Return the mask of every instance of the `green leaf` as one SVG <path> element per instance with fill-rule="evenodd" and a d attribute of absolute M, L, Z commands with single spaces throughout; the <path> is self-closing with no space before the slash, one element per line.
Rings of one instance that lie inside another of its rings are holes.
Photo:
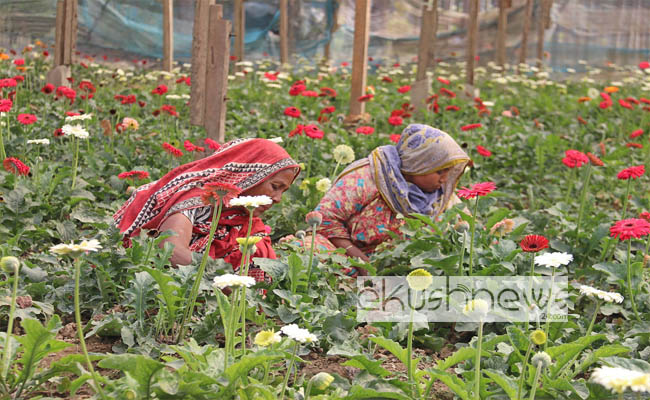
<path fill-rule="evenodd" d="M 356 355 L 341 365 L 348 366 L 368 371 L 371 374 L 378 377 L 383 378 L 391 374 L 392 373 L 382 367 L 381 368 L 382 360 L 372 360 L 363 355 Z"/>
<path fill-rule="evenodd" d="M 502 220 L 507 217 L 511 210 L 510 210 L 506 208 L 500 208 L 491 214 L 486 223 L 486 229 L 488 230 L 493 227 L 496 223 Z"/>
<path fill-rule="evenodd" d="M 148 399 L 151 391 L 151 386 L 154 380 L 154 376 L 166 365 L 145 355 L 125 354 L 119 355 L 110 355 L 98 363 L 99 367 L 103 368 L 119 370 L 130 375 L 139 385 L 138 391 Z"/>
<path fill-rule="evenodd" d="M 471 347 L 463 347 L 450 356 L 442 360 L 438 361 L 436 365 L 436 369 L 444 371 L 450 368 L 459 363 L 472 358 L 476 356 L 476 349 Z"/>
<path fill-rule="evenodd" d="M 289 267 L 288 272 L 289 277 L 291 286 L 291 292 L 295 293 L 298 286 L 299 280 L 300 272 L 303 268 L 303 263 L 300 257 L 295 253 L 291 253 L 288 258 Z"/>
<path fill-rule="evenodd" d="M 130 297 L 133 302 L 133 305 L 135 309 L 137 321 L 139 325 L 140 329 L 144 330 L 145 324 L 145 311 L 147 307 L 147 301 L 149 292 L 152 290 L 153 282 L 151 275 L 144 271 L 135 273 L 134 279 L 131 280 L 131 286 L 126 290 L 125 294 Z"/>
<path fill-rule="evenodd" d="M 601 363 L 602 362 L 609 366 L 615 367 L 619 367 L 642 372 L 646 373 L 650 373 L 650 363 L 640 359 L 628 359 L 615 356 L 610 357 L 606 357 L 601 359 Z"/>
<path fill-rule="evenodd" d="M 247 376 L 249 371 L 259 365 L 268 363 L 266 362 L 276 361 L 282 358 L 287 358 L 286 353 L 274 350 L 263 350 L 245 356 L 235 363 L 227 367 L 225 374 L 229 381 L 229 386 L 234 385 L 239 379 Z"/>
<path fill-rule="evenodd" d="M 184 299 L 178 295 L 180 295 L 180 286 L 171 276 L 164 272 L 147 267 L 142 268 L 151 275 L 158 285 L 161 293 L 157 297 L 163 301 L 167 311 L 169 319 L 172 324 L 176 319 L 176 313 L 179 308 L 179 303 Z"/>
<path fill-rule="evenodd" d="M 407 400 L 411 400 L 411 398 L 405 395 L 395 392 L 388 392 L 383 390 L 379 391 L 374 389 L 369 388 L 365 388 L 359 385 L 355 385 L 350 388 L 347 396 L 342 399 L 348 400 L 363 399 L 388 399 Z"/>
<path fill-rule="evenodd" d="M 487 370 L 487 369 L 483 372 L 488 376 L 505 391 L 508 396 L 511 400 L 517 400 L 517 392 L 518 388 L 517 381 L 500 371 L 494 370 Z"/>
<path fill-rule="evenodd" d="M 279 281 L 283 280 L 286 276 L 289 268 L 287 264 L 279 260 L 274 259 L 262 258 L 253 258 L 253 262 L 261 268 L 264 272 L 269 274 L 274 281 Z"/>
<path fill-rule="evenodd" d="M 574 372 L 573 376 L 574 376 L 586 370 L 590 366 L 604 357 L 614 356 L 620 354 L 627 353 L 631 350 L 623 345 L 617 344 L 613 344 L 609 345 L 605 345 L 597 349 L 590 353 L 586 359 L 578 366 Z"/>
<path fill-rule="evenodd" d="M 550 355 L 554 362 L 549 368 L 550 376 L 556 376 L 557 374 L 565 364 L 571 360 L 578 354 L 592 343 L 599 340 L 605 340 L 606 336 L 602 334 L 594 334 L 588 337 L 582 337 L 573 342 L 547 348 L 546 352 Z"/>
<path fill-rule="evenodd" d="M 441 381 L 459 397 L 464 400 L 470 400 L 470 393 L 465 389 L 466 385 L 459 377 L 453 374 L 448 373 L 448 372 L 435 369 L 427 369 L 426 371 L 430 373 L 433 377 L 437 378 Z"/>
<path fill-rule="evenodd" d="M 387 350 L 400 360 L 404 365 L 407 365 L 408 354 L 407 350 L 403 348 L 396 342 L 390 339 L 382 337 L 370 337 L 369 340 L 379 345 L 383 348 Z"/>

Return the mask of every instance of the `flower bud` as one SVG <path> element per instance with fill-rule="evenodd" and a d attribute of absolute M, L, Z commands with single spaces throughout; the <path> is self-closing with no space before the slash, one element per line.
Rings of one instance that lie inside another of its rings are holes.
<path fill-rule="evenodd" d="M 325 390 L 334 381 L 334 377 L 330 374 L 326 372 L 319 372 L 318 374 L 314 375 L 311 379 L 315 388 L 319 390 Z"/>
<path fill-rule="evenodd" d="M 2 270 L 8 273 L 14 273 L 20 270 L 20 262 L 18 258 L 11 256 L 5 256 L 0 259 L 0 266 Z"/>
<path fill-rule="evenodd" d="M 534 331 L 530 334 L 530 338 L 533 343 L 537 345 L 543 345 L 546 341 L 547 340 L 546 333 L 543 331 L 538 329 Z"/>
<path fill-rule="evenodd" d="M 305 238 L 306 234 L 307 233 L 303 230 L 298 230 L 295 235 L 298 239 L 303 240 Z"/>
<path fill-rule="evenodd" d="M 310 226 L 315 227 L 320 226 L 322 222 L 323 217 L 321 213 L 317 211 L 313 211 L 306 214 L 306 221 Z"/>
<path fill-rule="evenodd" d="M 532 365 L 536 367 L 537 368 L 544 368 L 550 366 L 552 362 L 551 358 L 547 353 L 542 351 L 537 353 L 532 357 L 531 361 Z"/>

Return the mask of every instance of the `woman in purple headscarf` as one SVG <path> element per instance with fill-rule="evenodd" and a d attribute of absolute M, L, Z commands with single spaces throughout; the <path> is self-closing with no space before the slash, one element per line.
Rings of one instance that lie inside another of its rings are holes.
<path fill-rule="evenodd" d="M 367 157 L 350 164 L 339 176 L 315 209 L 323 214 L 323 222 L 319 229 L 319 244 L 328 248 L 344 248 L 347 254 L 368 261 L 368 256 L 380 243 L 390 240 L 390 232 L 398 233 L 403 220 L 397 216 L 417 213 L 435 217 L 452 205 L 461 202 L 453 192 L 470 159 L 457 143 L 446 133 L 426 125 L 412 124 L 405 128 L 397 144 L 378 147 Z M 334 246 L 328 246 L 320 236 L 325 238 Z"/>

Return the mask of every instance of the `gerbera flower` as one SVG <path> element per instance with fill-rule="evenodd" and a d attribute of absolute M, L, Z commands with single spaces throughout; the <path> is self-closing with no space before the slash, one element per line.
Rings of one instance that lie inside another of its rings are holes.
<path fill-rule="evenodd" d="M 637 137 L 643 135 L 644 132 L 643 129 L 638 129 L 634 131 L 628 137 L 632 139 Z"/>
<path fill-rule="evenodd" d="M 437 80 L 441 83 L 447 85 L 451 84 L 450 83 L 450 81 L 446 79 L 441 77 L 437 77 Z"/>
<path fill-rule="evenodd" d="M 626 143 L 626 147 L 631 148 L 643 148 L 643 145 L 639 143 L 631 142 L 630 143 Z"/>
<path fill-rule="evenodd" d="M 333 113 L 336 109 L 336 107 L 334 106 L 329 106 L 320 110 L 320 114 L 329 114 Z"/>
<path fill-rule="evenodd" d="M 642 176 L 645 172 L 645 166 L 643 165 L 639 165 L 641 166 L 637 166 L 629 167 L 621 171 L 617 174 L 617 178 L 621 180 L 636 179 Z"/>
<path fill-rule="evenodd" d="M 366 94 L 359 97 L 358 97 L 357 101 L 361 102 L 365 102 L 370 100 L 375 96 L 372 94 Z"/>
<path fill-rule="evenodd" d="M 141 180 L 149 177 L 149 173 L 146 171 L 137 170 L 133 170 L 131 171 L 123 172 L 119 174 L 118 173 L 118 178 L 121 179 L 127 179 L 132 178 Z"/>
<path fill-rule="evenodd" d="M 623 99 L 618 99 L 618 101 L 619 105 L 627 109 L 634 109 L 634 108 L 631 104 L 627 102 Z"/>
<path fill-rule="evenodd" d="M 245 207 L 249 209 L 253 209 L 265 205 L 270 205 L 274 202 L 269 196 L 263 195 L 257 196 L 241 196 L 231 200 L 230 203 L 231 206 L 241 206 Z"/>
<path fill-rule="evenodd" d="M 289 91 L 289 95 L 293 96 L 297 96 L 301 94 L 302 92 L 306 90 L 306 86 L 304 84 L 300 83 L 295 83 L 297 84 L 292 85 Z"/>
<path fill-rule="evenodd" d="M 168 88 L 166 85 L 162 84 L 160 84 L 150 93 L 154 94 L 161 95 L 161 96 L 168 92 Z"/>
<path fill-rule="evenodd" d="M 646 211 L 643 212 L 639 214 L 640 218 L 641 218 L 649 222 L 650 222 L 650 212 Z"/>
<path fill-rule="evenodd" d="M 459 111 L 460 109 L 460 107 L 455 105 L 449 105 L 445 107 L 445 111 Z"/>
<path fill-rule="evenodd" d="M 403 124 L 403 120 L 402 117 L 395 115 L 388 117 L 388 123 L 394 126 L 399 126 Z M 402 111 L 401 109 L 400 111 Z"/>
<path fill-rule="evenodd" d="M 11 87 L 16 87 L 17 85 L 17 83 L 15 79 L 11 78 L 3 78 L 5 79 L 0 79 L 0 88 Z"/>
<path fill-rule="evenodd" d="M 477 145 L 476 148 L 477 152 L 481 155 L 485 157 L 490 157 L 492 154 L 493 153 L 481 145 Z"/>
<path fill-rule="evenodd" d="M 369 126 L 361 126 L 356 129 L 356 133 L 366 135 L 371 135 L 373 132 L 374 134 L 374 128 Z"/>
<path fill-rule="evenodd" d="M 300 117 L 301 113 L 299 109 L 297 107 L 291 106 L 290 107 L 286 107 L 284 110 L 284 115 L 287 116 L 291 117 L 296 118 Z"/>
<path fill-rule="evenodd" d="M 210 138 L 206 138 L 205 140 L 204 138 L 204 142 L 210 149 L 215 150 L 219 150 L 219 149 L 221 146 L 217 142 Z"/>
<path fill-rule="evenodd" d="M 580 116 L 577 117 L 578 122 L 584 125 L 588 124 L 587 123 L 587 121 L 583 118 Z"/>
<path fill-rule="evenodd" d="M 202 201 L 206 204 L 212 204 L 220 199 L 222 199 L 225 206 L 229 206 L 231 200 L 238 196 L 242 190 L 238 187 L 234 185 L 223 182 L 225 183 L 207 183 L 203 185 L 203 190 L 201 196 Z"/>
<path fill-rule="evenodd" d="M 479 196 L 484 196 L 496 189 L 496 185 L 492 182 L 483 182 L 474 184 L 471 188 L 463 187 L 458 191 L 458 195 L 460 198 L 469 199 Z"/>
<path fill-rule="evenodd" d="M 162 144 L 162 146 L 165 151 L 175 157 L 179 157 L 183 156 L 183 152 L 181 150 L 166 142 Z"/>
<path fill-rule="evenodd" d="M 13 105 L 13 104 L 12 100 L 8 99 L 0 99 L 0 112 L 9 112 L 11 109 Z"/>
<path fill-rule="evenodd" d="M 473 123 L 475 124 L 470 124 L 462 126 L 461 129 L 463 131 L 467 131 L 482 127 L 482 124 L 480 123 Z"/>
<path fill-rule="evenodd" d="M 334 159 L 337 163 L 343 164 L 347 164 L 355 160 L 355 155 L 353 150 L 350 146 L 341 144 L 335 147 L 332 154 Z"/>
<path fill-rule="evenodd" d="M 618 221 L 610 228 L 610 236 L 618 238 L 621 240 L 627 240 L 631 238 L 637 238 L 637 239 L 650 233 L 650 223 L 644 219 L 636 218 L 631 218 Z"/>
<path fill-rule="evenodd" d="M 319 95 L 316 91 L 310 90 L 303 90 L 300 94 L 301 96 L 306 97 L 318 97 Z"/>
<path fill-rule="evenodd" d="M 406 278 L 408 285 L 410 288 L 416 291 L 422 291 L 429 287 L 433 282 L 433 278 L 430 272 L 424 269 L 420 268 L 410 272 Z"/>
<path fill-rule="evenodd" d="M 450 98 L 454 98 L 456 97 L 456 93 L 446 88 L 442 87 L 439 92 L 440 92 L 440 94 L 444 95 Z"/>
<path fill-rule="evenodd" d="M 290 137 L 292 137 L 296 135 L 302 135 L 302 134 L 304 131 L 305 126 L 301 124 L 297 124 L 297 125 L 294 129 L 290 131 L 289 136 Z"/>
<path fill-rule="evenodd" d="M 25 164 L 17 158 L 13 157 L 8 157 L 3 162 L 3 167 L 9 172 L 13 174 L 18 175 L 26 176 L 29 174 L 30 168 Z"/>
<path fill-rule="evenodd" d="M 213 280 L 213 287 L 220 289 L 227 287 L 237 287 L 241 286 L 250 287 L 256 284 L 254 277 L 236 275 L 234 274 L 223 274 L 225 275 L 216 276 Z"/>
<path fill-rule="evenodd" d="M 310 343 L 315 342 L 319 339 L 315 335 L 311 333 L 306 329 L 299 328 L 296 324 L 292 324 L 281 327 L 281 331 L 282 333 L 289 337 L 289 338 L 301 343 Z"/>
<path fill-rule="evenodd" d="M 608 292 L 601 290 L 595 288 L 590 286 L 584 285 L 579 285 L 580 293 L 586 296 L 591 298 L 596 297 L 600 299 L 610 303 L 614 302 L 618 303 L 622 303 L 624 299 L 620 293 L 614 292 Z"/>
<path fill-rule="evenodd" d="M 570 263 L 573 259 L 573 255 L 563 252 L 554 252 L 552 253 L 546 253 L 535 257 L 534 261 L 536 265 L 543 265 L 547 267 L 551 267 L 556 268 L 562 265 L 566 265 Z"/>
<path fill-rule="evenodd" d="M 565 157 L 561 160 L 567 167 L 572 168 L 580 167 L 584 164 L 589 163 L 589 158 L 583 153 L 577 150 L 570 149 L 565 151 Z"/>
<path fill-rule="evenodd" d="M 604 165 L 603 161 L 594 154 L 590 152 L 589 152 L 586 154 L 590 161 L 592 165 L 597 166 L 604 166 Z"/>
<path fill-rule="evenodd" d="M 520 246 L 524 252 L 530 252 L 535 253 L 549 247 L 549 243 L 548 239 L 541 235 L 526 235 L 520 243 Z"/>
<path fill-rule="evenodd" d="M 391 134 L 389 138 L 392 142 L 397 143 L 398 143 L 401 137 L 401 135 L 399 134 Z"/>
<path fill-rule="evenodd" d="M 254 341 L 254 345 L 255 344 L 261 347 L 266 347 L 281 341 L 281 336 L 280 332 L 275 332 L 272 330 L 262 330 L 256 334 Z"/>
<path fill-rule="evenodd" d="M 335 91 L 334 89 L 327 87 L 323 87 L 321 88 L 320 89 L 320 96 L 336 97 L 337 95 L 336 89 Z"/>
<path fill-rule="evenodd" d="M 46 94 L 50 94 L 55 91 L 55 87 L 53 84 L 49 83 L 47 84 L 41 88 L 41 92 Z"/>
<path fill-rule="evenodd" d="M 322 139 L 324 136 L 324 132 L 317 127 L 318 126 L 311 124 L 313 125 L 308 125 L 304 127 L 304 129 L 305 135 L 313 139 Z"/>
<path fill-rule="evenodd" d="M 22 124 L 25 125 L 29 125 L 34 123 L 37 121 L 37 117 L 35 115 L 31 114 L 24 113 L 17 116 L 17 120 Z"/>
<path fill-rule="evenodd" d="M 411 86 L 409 85 L 406 85 L 399 87 L 397 90 L 399 93 L 404 94 L 410 91 L 411 90 Z"/>

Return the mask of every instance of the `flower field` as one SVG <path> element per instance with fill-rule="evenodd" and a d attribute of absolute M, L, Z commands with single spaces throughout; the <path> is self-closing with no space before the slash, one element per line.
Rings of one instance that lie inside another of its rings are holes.
<path fill-rule="evenodd" d="M 166 234 L 136 237 L 127 248 L 111 218 L 137 186 L 154 181 L 174 167 L 209 154 L 220 146 L 189 122 L 190 65 L 180 63 L 173 73 L 159 72 L 143 61 L 122 62 L 120 69 L 99 56 L 80 55 L 67 86 L 45 85 L 51 59 L 41 43 L 19 51 L 0 53 L 0 249 L 2 276 L 0 291 L 0 398 L 203 399 L 221 398 L 360 399 L 566 399 L 649 398 L 650 392 L 650 288 L 648 278 L 650 234 L 650 194 L 645 166 L 650 162 L 650 73 L 648 64 L 589 66 L 556 77 L 526 64 L 505 69 L 492 64 L 476 69 L 476 94 L 463 91 L 464 65 L 440 62 L 433 72 L 426 110 L 417 111 L 410 103 L 415 64 L 370 65 L 367 93 L 361 97 L 367 114 L 348 119 L 350 66 L 322 67 L 306 61 L 285 73 L 272 60 L 232 63 L 228 86 L 226 139 L 258 137 L 277 140 L 304 168 L 281 202 L 264 214 L 279 258 L 254 260 L 273 280 L 267 284 L 233 273 L 231 265 L 196 254 L 192 265 L 168 268 L 171 246 L 157 247 Z M 343 167 L 381 145 L 393 144 L 409 123 L 427 124 L 449 133 L 473 159 L 456 190 L 462 202 L 435 220 L 422 216 L 403 216 L 402 237 L 382 246 L 367 264 L 338 252 L 313 252 L 281 238 L 315 230 L 320 221 L 311 213 Z M 433 276 L 543 276 L 568 278 L 568 319 L 558 322 L 482 322 L 488 306 L 478 299 L 465 305 L 465 314 L 478 317 L 481 322 L 357 322 L 357 282 L 342 271 L 360 265 L 376 276 L 409 276 L 412 291 L 424 290 Z M 216 190 L 205 197 L 216 205 L 224 195 Z M 245 254 L 256 241 L 251 237 L 239 242 Z M 239 198 L 240 205 L 255 208 L 254 200 Z"/>

